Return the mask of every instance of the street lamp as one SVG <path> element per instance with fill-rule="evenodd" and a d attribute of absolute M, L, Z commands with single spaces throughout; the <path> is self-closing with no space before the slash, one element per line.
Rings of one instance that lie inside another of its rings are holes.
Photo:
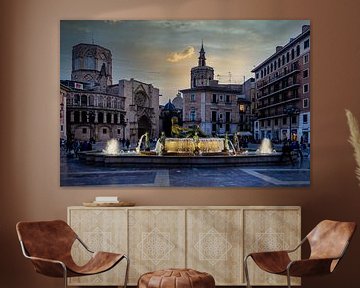
<path fill-rule="evenodd" d="M 291 106 L 286 106 L 283 111 L 284 113 L 285 114 L 289 116 L 290 124 L 289 122 L 290 141 L 292 141 L 292 128 L 291 126 L 292 122 L 292 118 L 294 115 L 298 115 L 300 111 L 296 106 L 290 105 Z"/>

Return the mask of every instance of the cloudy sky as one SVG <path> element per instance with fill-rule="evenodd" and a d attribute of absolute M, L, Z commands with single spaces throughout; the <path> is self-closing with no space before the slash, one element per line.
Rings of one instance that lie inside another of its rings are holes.
<path fill-rule="evenodd" d="M 174 21 L 103 21 L 61 20 L 60 75 L 61 79 L 71 79 L 71 66 L 72 46 L 81 43 L 92 43 L 111 49 L 113 62 L 113 83 L 117 83 L 119 79 L 127 79 L 134 78 L 147 83 L 151 83 L 160 89 L 160 103 L 163 104 L 175 96 L 179 89 L 190 88 L 190 68 L 197 66 L 201 41 L 203 41 L 208 65 L 215 69 L 215 77 L 222 83 L 242 83 L 245 75 L 246 79 L 253 76 L 251 72 L 252 68 L 274 53 L 276 46 L 288 43 L 290 38 L 300 34 L 302 25 L 311 23 L 306 20 L 244 20 Z"/>

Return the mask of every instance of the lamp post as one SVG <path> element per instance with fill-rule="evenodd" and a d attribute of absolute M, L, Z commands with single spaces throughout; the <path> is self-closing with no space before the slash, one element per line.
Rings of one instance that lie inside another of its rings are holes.
<path fill-rule="evenodd" d="M 289 127 L 290 141 L 292 141 L 292 118 L 294 115 L 298 115 L 300 111 L 296 106 L 291 105 L 289 106 L 284 107 L 284 114 L 288 115 L 289 117 L 289 122 L 290 120 Z"/>

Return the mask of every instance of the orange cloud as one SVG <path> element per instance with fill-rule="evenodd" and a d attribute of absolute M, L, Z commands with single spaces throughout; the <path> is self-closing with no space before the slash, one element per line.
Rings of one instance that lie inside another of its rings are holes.
<path fill-rule="evenodd" d="M 174 52 L 170 53 L 167 59 L 167 61 L 174 63 L 191 57 L 195 52 L 195 51 L 194 47 L 190 46 L 189 46 L 182 51 L 180 52 Z"/>

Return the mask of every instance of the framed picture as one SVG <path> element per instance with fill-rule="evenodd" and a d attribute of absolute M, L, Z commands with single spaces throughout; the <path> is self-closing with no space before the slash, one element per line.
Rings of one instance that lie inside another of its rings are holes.
<path fill-rule="evenodd" d="M 310 185 L 310 87 L 310 20 L 205 20 L 164 21 L 122 20 L 106 21 L 64 20 L 60 24 L 61 31 L 60 64 L 60 186 L 115 186 L 120 187 L 139 186 L 192 187 L 294 187 Z"/>

